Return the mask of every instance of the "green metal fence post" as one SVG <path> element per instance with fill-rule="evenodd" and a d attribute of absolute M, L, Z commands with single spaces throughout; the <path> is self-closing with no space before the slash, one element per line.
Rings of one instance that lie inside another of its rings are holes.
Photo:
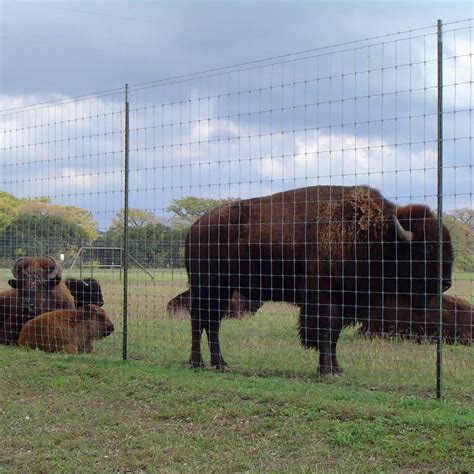
<path fill-rule="evenodd" d="M 443 330 L 442 307 L 442 266 L 443 256 L 442 252 L 443 248 L 442 228 L 443 198 L 443 49 L 442 22 L 438 19 L 437 26 L 437 123 L 437 215 L 439 223 L 438 234 L 438 296 L 439 324 L 437 342 L 437 349 L 436 366 L 437 370 L 436 393 L 436 399 L 442 399 L 443 375 Z"/>
<path fill-rule="evenodd" d="M 128 356 L 128 267 L 129 245 L 129 237 L 128 232 L 129 228 L 128 224 L 129 216 L 129 88 L 127 83 L 125 86 L 125 112 L 124 145 L 124 206 L 123 229 L 123 245 L 122 256 L 123 278 L 123 352 L 123 360 L 127 360 Z"/>

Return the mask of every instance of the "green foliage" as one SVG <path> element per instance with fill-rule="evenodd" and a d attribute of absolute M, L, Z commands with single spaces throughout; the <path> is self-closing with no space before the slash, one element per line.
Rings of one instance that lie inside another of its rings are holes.
<path fill-rule="evenodd" d="M 140 226 L 133 226 L 129 228 L 129 251 L 131 256 L 142 265 L 146 267 L 182 267 L 184 255 L 184 241 L 186 234 L 186 230 L 181 228 L 173 228 L 160 223 L 148 223 Z M 95 246 L 112 247 L 123 247 L 123 236 L 121 231 L 115 226 L 111 226 L 105 235 L 98 238 L 95 242 Z M 105 264 L 117 263 L 117 256 L 115 250 L 109 249 L 95 251 L 94 255 Z"/>
<path fill-rule="evenodd" d="M 76 206 L 71 206 L 55 205 L 43 200 L 38 200 L 36 201 L 29 201 L 22 205 L 21 209 L 21 213 L 27 215 L 44 217 L 47 216 L 54 216 L 64 221 L 65 223 L 77 225 L 83 230 L 89 239 L 94 239 L 98 236 L 97 229 L 97 222 L 94 221 L 91 213 L 90 212 Z"/>
<path fill-rule="evenodd" d="M 184 226 L 190 226 L 200 217 L 219 205 L 235 201 L 233 198 L 220 199 L 200 198 L 193 196 L 187 196 L 182 198 L 173 200 L 171 205 L 166 210 L 174 214 L 173 221 L 175 225 Z"/>
<path fill-rule="evenodd" d="M 20 207 L 23 201 L 6 192 L 0 190 L 0 232 L 18 215 L 20 211 Z"/>
<path fill-rule="evenodd" d="M 12 259 L 18 256 L 27 255 L 41 255 L 45 254 L 56 256 L 61 253 L 69 254 L 75 253 L 80 246 L 84 245 L 90 241 L 89 235 L 85 229 L 56 215 L 42 215 L 35 213 L 19 213 L 0 233 L 0 257 L 3 257 Z"/>
<path fill-rule="evenodd" d="M 455 210 L 450 213 L 443 216 L 443 222 L 450 232 L 451 237 L 455 253 L 455 266 L 458 270 L 470 272 L 474 270 L 474 229 L 466 222 L 467 216 L 467 210 Z M 455 217 L 459 215 L 462 216 L 463 219 Z"/>
<path fill-rule="evenodd" d="M 128 220 L 130 228 L 137 228 L 144 227 L 150 225 L 160 224 L 160 220 L 154 213 L 150 211 L 146 211 L 134 208 L 130 208 L 128 212 Z M 110 233 L 114 231 L 121 232 L 123 231 L 124 215 L 124 211 L 122 208 L 116 215 L 115 219 L 113 219 L 112 223 L 109 229 Z"/>

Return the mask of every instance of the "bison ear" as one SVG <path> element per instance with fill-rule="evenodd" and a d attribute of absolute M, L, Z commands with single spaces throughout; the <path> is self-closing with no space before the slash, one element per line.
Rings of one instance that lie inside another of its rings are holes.
<path fill-rule="evenodd" d="M 12 279 L 8 280 L 8 282 L 9 286 L 15 289 L 19 288 L 18 287 L 18 280 L 14 279 Z"/>

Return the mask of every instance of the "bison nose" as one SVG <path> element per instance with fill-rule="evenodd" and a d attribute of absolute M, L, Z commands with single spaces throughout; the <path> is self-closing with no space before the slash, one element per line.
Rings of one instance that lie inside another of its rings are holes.
<path fill-rule="evenodd" d="M 442 282 L 442 288 L 443 292 L 448 290 L 452 285 L 452 283 L 451 279 L 443 279 Z"/>

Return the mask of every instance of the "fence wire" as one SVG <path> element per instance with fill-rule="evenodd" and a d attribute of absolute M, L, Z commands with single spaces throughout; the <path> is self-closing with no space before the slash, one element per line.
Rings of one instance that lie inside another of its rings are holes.
<path fill-rule="evenodd" d="M 472 387 L 473 276 L 474 214 L 472 198 L 472 145 L 473 57 L 472 20 L 444 25 L 441 65 L 438 59 L 436 26 L 129 87 L 118 90 L 27 107 L 13 107 L 1 113 L 0 242 L 2 288 L 11 293 L 12 263 L 21 256 L 51 255 L 61 264 L 70 289 L 86 280 L 77 297 L 98 305 L 100 292 L 116 331 L 93 326 L 99 340 L 93 344 L 99 354 L 141 359 L 164 365 L 211 365 L 244 373 L 315 378 L 318 365 L 321 373 L 345 373 L 328 381 L 416 393 L 433 390 L 436 383 L 436 346 L 441 308 L 445 390 L 464 397 Z M 438 68 L 443 69 L 443 176 L 442 215 L 446 230 L 440 239 L 436 219 L 439 180 L 438 149 Z M 27 297 L 16 293 L 17 306 L 34 303 L 40 312 L 39 300 L 53 296 L 30 292 Z M 20 327 L 35 316 L 21 308 Z M 198 345 L 202 330 L 209 338 L 209 349 Z M 12 310 L 2 306 L 0 317 L 11 318 Z M 29 322 L 31 332 L 43 330 Z M 37 344 L 24 336 L 25 345 Z M 64 308 L 60 303 L 46 309 Z"/>

